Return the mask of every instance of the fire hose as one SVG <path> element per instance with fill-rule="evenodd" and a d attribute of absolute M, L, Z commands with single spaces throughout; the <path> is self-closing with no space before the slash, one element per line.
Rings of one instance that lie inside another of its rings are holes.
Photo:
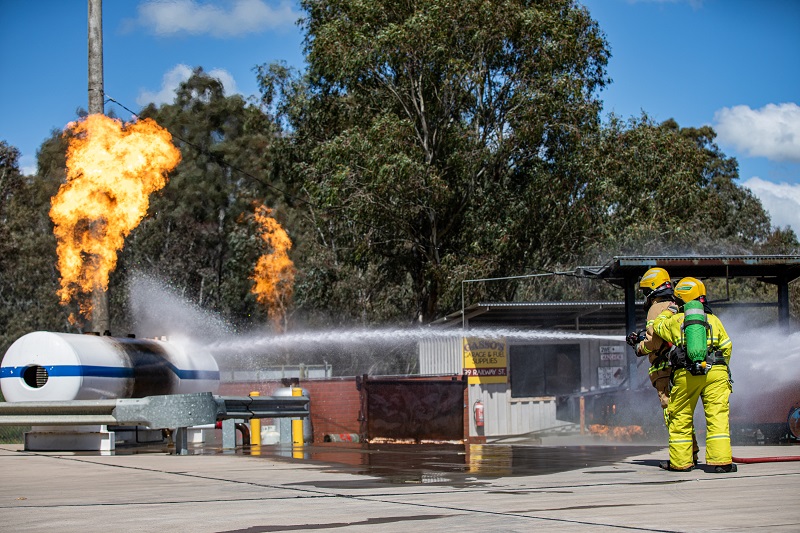
<path fill-rule="evenodd" d="M 737 457 L 732 457 L 733 463 L 740 463 L 744 464 L 755 463 L 782 462 L 800 461 L 800 456 L 774 456 L 770 457 L 755 457 L 751 458 Z"/>

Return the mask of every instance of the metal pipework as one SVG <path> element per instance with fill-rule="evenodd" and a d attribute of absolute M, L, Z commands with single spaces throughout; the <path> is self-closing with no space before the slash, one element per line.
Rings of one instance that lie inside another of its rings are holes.
<path fill-rule="evenodd" d="M 85 425 L 116 425 L 121 426 L 140 425 L 155 429 L 185 427 L 213 423 L 224 408 L 224 400 L 219 400 L 209 393 L 186 394 L 153 396 L 147 398 L 94 400 L 11 402 L 0 403 L 0 425 L 64 425 L 68 426 Z"/>
<path fill-rule="evenodd" d="M 298 417 L 309 417 L 309 399 L 305 397 L 252 397 L 214 396 L 210 393 L 193 393 L 156 396 L 134 399 L 82 400 L 64 401 L 0 402 L 0 425 L 117 425 L 121 426 L 140 425 L 153 429 L 185 427 L 210 424 L 220 420 L 235 419 Z"/>

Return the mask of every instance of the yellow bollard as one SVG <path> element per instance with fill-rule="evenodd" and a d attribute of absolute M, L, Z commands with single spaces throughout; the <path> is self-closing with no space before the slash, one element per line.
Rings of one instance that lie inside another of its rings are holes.
<path fill-rule="evenodd" d="M 293 418 L 291 423 L 292 429 L 292 440 L 294 451 L 292 457 L 302 459 L 303 455 L 302 447 L 304 446 L 303 425 L 303 418 Z M 302 388 L 296 387 L 292 389 L 292 396 L 302 396 Z M 300 450 L 296 449 L 300 447 Z"/>
<path fill-rule="evenodd" d="M 250 433 L 251 431 L 250 440 L 251 446 L 261 446 L 261 420 L 256 418 L 250 419 Z M 260 392 L 254 391 L 249 394 L 250 397 L 255 397 L 260 396 Z"/>

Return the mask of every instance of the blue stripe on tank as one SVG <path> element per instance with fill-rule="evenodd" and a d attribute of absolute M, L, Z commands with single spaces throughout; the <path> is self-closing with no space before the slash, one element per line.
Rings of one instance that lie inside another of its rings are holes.
<path fill-rule="evenodd" d="M 43 366 L 47 371 L 49 377 L 93 377 L 126 378 L 134 377 L 134 369 L 129 367 L 118 367 L 87 365 L 53 365 L 51 366 Z M 219 371 L 209 370 L 185 370 L 179 369 L 170 363 L 164 362 L 167 367 L 178 377 L 183 380 L 219 380 Z M 0 367 L 0 379 L 7 378 L 21 378 L 25 369 L 32 365 L 5 367 Z"/>

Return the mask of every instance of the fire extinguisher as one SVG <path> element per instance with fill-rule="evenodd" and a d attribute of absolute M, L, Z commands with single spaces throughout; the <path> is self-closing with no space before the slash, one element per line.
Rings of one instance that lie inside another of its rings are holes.
<path fill-rule="evenodd" d="M 475 423 L 476 427 L 484 427 L 484 407 L 482 401 L 476 401 L 474 404 L 474 415 Z"/>

